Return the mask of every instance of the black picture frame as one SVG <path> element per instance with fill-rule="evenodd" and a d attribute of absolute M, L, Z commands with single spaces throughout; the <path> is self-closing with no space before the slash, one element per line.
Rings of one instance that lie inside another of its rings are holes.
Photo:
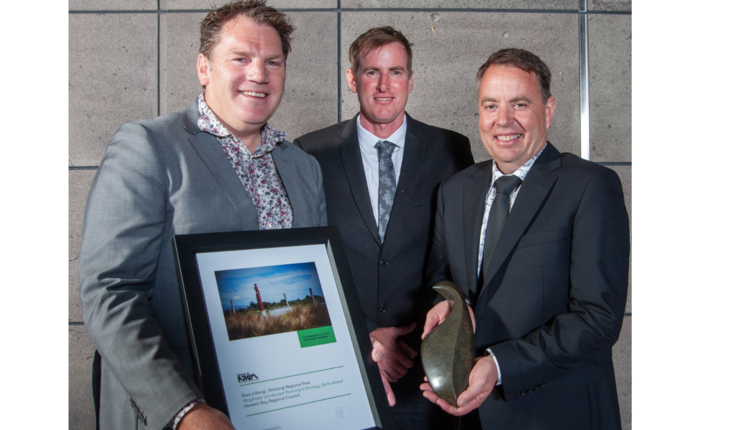
<path fill-rule="evenodd" d="M 216 348 L 212 333 L 211 320 L 207 307 L 200 269 L 197 259 L 198 254 L 317 245 L 324 246 L 334 277 L 351 340 L 355 359 L 358 366 L 371 410 L 376 425 L 369 429 L 395 429 L 377 364 L 371 358 L 372 346 L 340 235 L 336 226 L 307 228 L 261 231 L 247 231 L 176 235 L 172 239 L 185 316 L 193 352 L 193 359 L 198 384 L 208 404 L 231 416 L 227 402 L 226 393 L 222 383 Z"/>

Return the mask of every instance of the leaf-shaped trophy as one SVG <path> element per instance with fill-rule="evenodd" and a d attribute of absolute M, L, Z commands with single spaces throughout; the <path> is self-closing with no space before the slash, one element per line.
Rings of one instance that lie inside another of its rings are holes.
<path fill-rule="evenodd" d="M 425 337 L 421 346 L 421 354 L 422 364 L 429 383 L 436 394 L 453 406 L 457 408 L 457 397 L 469 386 L 469 375 L 474 363 L 475 354 L 474 347 L 474 335 L 470 315 L 466 304 L 457 288 L 452 282 L 444 281 L 432 287 L 450 302 L 451 308 L 450 314 L 444 321 Z"/>

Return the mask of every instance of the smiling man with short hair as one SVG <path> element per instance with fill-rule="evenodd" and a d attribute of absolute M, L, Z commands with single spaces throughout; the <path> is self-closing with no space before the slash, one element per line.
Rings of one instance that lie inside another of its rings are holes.
<path fill-rule="evenodd" d="M 423 399 L 418 388 L 424 377 L 417 353 L 420 346 L 419 333 L 426 307 L 425 265 L 431 242 L 437 187 L 442 180 L 474 163 L 467 137 L 455 132 L 431 126 L 415 120 L 405 112 L 406 102 L 413 89 L 412 46 L 401 32 L 391 27 L 371 28 L 358 37 L 349 48 L 350 68 L 345 72 L 349 89 L 358 96 L 361 111 L 352 119 L 298 138 L 293 142 L 318 159 L 324 175 L 329 224 L 339 227 L 374 348 L 373 357 L 378 363 L 392 410 L 397 428 L 445 428 L 446 415 Z"/>
<path fill-rule="evenodd" d="M 456 409 L 433 393 L 430 383 L 421 385 L 426 397 L 452 415 L 461 416 L 462 429 L 478 429 L 478 417 L 483 429 L 621 429 L 611 349 L 618 338 L 623 319 L 628 284 L 629 222 L 619 178 L 612 170 L 568 153 L 560 153 L 547 139 L 547 130 L 551 125 L 557 103 L 550 93 L 550 70 L 537 55 L 522 49 L 510 48 L 493 53 L 478 72 L 479 89 L 478 102 L 480 136 L 484 146 L 493 159 L 473 166 L 445 181 L 439 191 L 432 262 L 434 283 L 448 278 L 461 289 L 475 313 L 475 345 L 477 358 L 469 378 L 469 387 L 459 395 Z M 444 300 L 428 313 L 423 336 L 436 327 L 449 312 L 450 304 Z"/>
<path fill-rule="evenodd" d="M 285 15 L 259 0 L 229 3 L 209 13 L 201 23 L 201 40 L 196 72 L 205 91 L 183 111 L 121 126 L 108 145 L 88 197 L 79 270 L 81 299 L 85 325 L 97 349 L 93 379 L 98 429 L 234 429 L 226 415 L 207 405 L 197 387 L 171 243 L 174 234 L 184 234 L 326 226 L 325 202 L 320 168 L 316 160 L 284 139 L 285 134 L 267 125 L 283 96 L 290 36 L 294 29 Z"/>

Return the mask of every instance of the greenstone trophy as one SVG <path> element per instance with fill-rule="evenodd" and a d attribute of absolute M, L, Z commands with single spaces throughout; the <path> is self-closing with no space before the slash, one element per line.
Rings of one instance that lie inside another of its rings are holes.
<path fill-rule="evenodd" d="M 447 318 L 425 337 L 421 346 L 421 358 L 423 367 L 429 383 L 436 394 L 451 405 L 457 408 L 457 397 L 469 386 L 469 375 L 474 364 L 475 359 L 473 326 L 468 308 L 461 294 L 453 283 L 448 281 L 443 281 L 432 287 L 450 302 L 451 310 Z"/>

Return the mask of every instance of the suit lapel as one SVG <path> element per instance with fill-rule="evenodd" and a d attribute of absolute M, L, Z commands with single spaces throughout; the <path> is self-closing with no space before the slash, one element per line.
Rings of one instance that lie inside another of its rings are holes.
<path fill-rule="evenodd" d="M 400 214 L 409 214 L 413 204 L 414 192 L 421 167 L 423 163 L 426 146 L 422 141 L 424 137 L 418 134 L 418 128 L 413 125 L 414 121 L 407 113 L 407 129 L 403 156 L 401 170 L 392 208 L 392 215 L 389 220 L 385 237 L 388 241 L 392 235 L 388 233 L 392 230 L 392 222 L 395 213 L 398 220 Z M 398 221 L 394 221 L 393 225 L 396 225 Z"/>
<path fill-rule="evenodd" d="M 296 172 L 296 166 L 292 157 L 292 151 L 285 149 L 281 144 L 277 144 L 271 153 L 282 183 L 284 187 L 293 211 L 293 228 L 303 227 L 311 225 L 311 214 L 305 209 L 309 206 L 305 204 L 302 189 L 303 184 Z"/>
<path fill-rule="evenodd" d="M 496 273 L 512 251 L 535 217 L 552 189 L 558 177 L 553 171 L 561 166 L 560 153 L 548 142 L 547 147 L 536 161 L 528 173 L 521 187 L 502 231 L 491 259 L 489 270 L 489 279 L 485 279 L 481 294 L 485 293 L 489 295 L 482 300 L 488 302 L 496 292 L 486 290 Z M 500 282 L 493 282 L 496 288 L 500 286 Z"/>
<path fill-rule="evenodd" d="M 338 147 L 349 186 L 356 205 L 366 225 L 377 244 L 381 244 L 380 237 L 378 233 L 377 223 L 374 216 L 367 185 L 358 139 L 356 122 L 357 116 L 348 122 L 343 131 L 341 137 L 345 140 Z"/>
<path fill-rule="evenodd" d="M 483 216 L 485 208 L 485 198 L 490 185 L 492 174 L 492 161 L 487 161 L 485 166 L 477 171 L 472 182 L 465 182 L 463 189 L 463 194 L 462 207 L 468 209 L 463 211 L 463 234 L 466 239 L 465 255 L 466 267 L 468 275 L 467 280 L 473 284 L 463 287 L 474 291 L 478 282 L 478 254 Z"/>
<path fill-rule="evenodd" d="M 252 230 L 258 228 L 258 216 L 256 208 L 240 180 L 234 172 L 233 167 L 221 147 L 217 138 L 207 133 L 201 132 L 196 124 L 199 114 L 196 101 L 185 110 L 184 117 L 184 127 L 193 135 L 188 138 L 189 142 L 227 195 L 237 211 L 243 230 Z"/>

